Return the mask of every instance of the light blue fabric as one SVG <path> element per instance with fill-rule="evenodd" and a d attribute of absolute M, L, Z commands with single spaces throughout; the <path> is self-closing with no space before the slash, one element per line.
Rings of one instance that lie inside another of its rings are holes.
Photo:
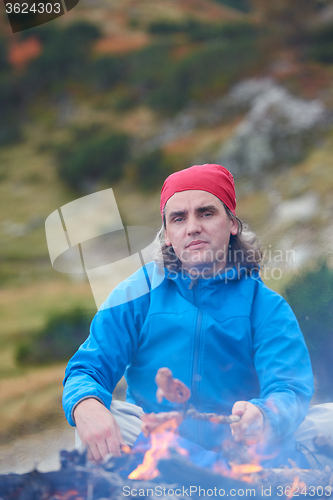
<path fill-rule="evenodd" d="M 142 279 L 149 283 L 160 277 L 161 272 L 156 264 L 150 263 L 145 270 L 146 276 L 141 272 L 136 273 L 114 290 L 93 320 L 89 337 L 68 363 L 64 383 L 63 405 L 68 422 L 73 426 L 72 410 L 79 401 L 89 396 L 98 398 L 109 409 L 114 388 L 124 373 L 128 384 L 127 401 L 140 406 L 146 412 L 168 411 L 181 408 L 164 400 L 161 404 L 157 403 L 155 378 L 157 370 L 162 367 L 170 368 L 174 376 L 184 382 L 191 390 L 190 402 L 200 411 L 230 414 L 233 404 L 240 400 L 250 401 L 260 407 L 274 432 L 271 444 L 280 441 L 287 442 L 304 418 L 313 392 L 313 379 L 309 355 L 297 322 L 290 307 L 283 298 L 266 287 L 255 271 L 249 277 L 244 269 L 230 268 L 222 275 L 207 279 L 198 279 L 191 288 L 191 278 L 185 274 L 167 272 L 161 284 L 143 296 L 136 298 L 135 288 L 142 289 Z M 181 424 L 181 435 L 209 449 L 216 448 L 230 432 L 230 427 L 188 419 Z"/>

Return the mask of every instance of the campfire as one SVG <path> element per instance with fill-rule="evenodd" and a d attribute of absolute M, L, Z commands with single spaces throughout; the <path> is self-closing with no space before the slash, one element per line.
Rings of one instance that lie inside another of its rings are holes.
<path fill-rule="evenodd" d="M 193 458 L 200 447 L 194 444 L 190 446 L 178 433 L 178 428 L 182 421 L 188 418 L 207 420 L 222 425 L 227 425 L 238 420 L 239 416 L 225 416 L 212 413 L 201 413 L 187 405 L 191 392 L 181 381 L 174 379 L 170 370 L 162 367 L 158 372 L 156 377 L 158 402 L 164 399 L 182 405 L 182 410 L 153 414 L 145 414 L 142 418 L 142 433 L 133 447 L 122 446 L 122 457 L 109 457 L 101 464 L 95 464 L 87 461 L 85 453 L 61 451 L 61 467 L 59 471 L 44 473 L 36 471 L 21 475 L 11 474 L 0 476 L 0 500 L 101 500 L 140 497 L 154 499 L 162 497 L 184 499 L 190 497 L 198 499 L 204 496 L 221 497 L 268 497 L 272 499 L 289 499 L 293 497 L 319 499 L 330 497 L 333 490 L 333 470 L 327 466 L 324 470 L 300 469 L 295 466 L 290 468 L 268 469 L 260 465 L 260 457 L 255 451 L 255 446 L 248 447 L 231 439 L 223 442 L 223 453 L 207 467 L 207 460 L 204 466 L 194 463 Z M 329 456 L 333 456 L 333 444 L 329 439 L 319 438 L 315 441 L 319 450 Z M 210 460 L 214 453 L 206 450 Z"/>

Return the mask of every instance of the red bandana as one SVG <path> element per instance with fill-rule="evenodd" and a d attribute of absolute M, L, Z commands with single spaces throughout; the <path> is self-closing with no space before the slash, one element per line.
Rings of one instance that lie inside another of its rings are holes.
<path fill-rule="evenodd" d="M 236 200 L 234 181 L 232 174 L 227 169 L 220 165 L 216 164 L 206 164 L 202 165 L 195 165 L 189 168 L 171 174 L 164 182 L 161 192 L 160 210 L 163 218 L 163 211 L 166 203 L 175 193 L 190 190 L 201 190 L 209 192 L 217 197 L 235 214 Z"/>

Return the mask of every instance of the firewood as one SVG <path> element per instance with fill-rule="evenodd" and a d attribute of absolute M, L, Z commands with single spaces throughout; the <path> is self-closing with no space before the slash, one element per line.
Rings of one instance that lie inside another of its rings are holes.
<path fill-rule="evenodd" d="M 162 402 L 163 398 L 164 398 L 173 403 L 184 403 L 190 398 L 191 394 L 190 390 L 184 383 L 177 379 L 174 379 L 171 370 L 167 368 L 160 368 L 157 373 L 155 379 L 158 389 L 156 395 L 158 402 Z"/>

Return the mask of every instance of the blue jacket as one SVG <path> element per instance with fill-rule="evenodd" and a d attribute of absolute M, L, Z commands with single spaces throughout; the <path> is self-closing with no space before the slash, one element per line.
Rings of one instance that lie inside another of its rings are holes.
<path fill-rule="evenodd" d="M 222 275 L 207 279 L 199 279 L 191 284 L 191 278 L 183 273 L 162 272 L 153 262 L 117 286 L 93 320 L 89 337 L 72 358 L 66 369 L 63 403 L 66 416 L 71 425 L 75 425 L 72 416 L 73 409 L 78 402 L 87 397 L 96 397 L 109 409 L 114 388 L 124 373 L 128 384 L 127 401 L 141 406 L 145 412 L 170 411 L 178 406 L 164 400 L 162 404 L 156 402 L 155 374 L 160 367 L 169 367 L 174 376 L 184 382 L 191 390 L 190 402 L 200 411 L 230 414 L 233 404 L 240 400 L 250 401 L 261 408 L 273 431 L 273 440 L 287 441 L 305 417 L 313 391 L 313 379 L 309 355 L 296 319 L 290 307 L 283 298 L 265 286 L 257 273 L 248 276 L 244 270 L 229 269 Z M 230 430 L 228 426 L 188 419 L 180 426 L 182 435 L 208 448 L 214 448 Z M 153 285 L 147 294 L 147 283 Z"/>

